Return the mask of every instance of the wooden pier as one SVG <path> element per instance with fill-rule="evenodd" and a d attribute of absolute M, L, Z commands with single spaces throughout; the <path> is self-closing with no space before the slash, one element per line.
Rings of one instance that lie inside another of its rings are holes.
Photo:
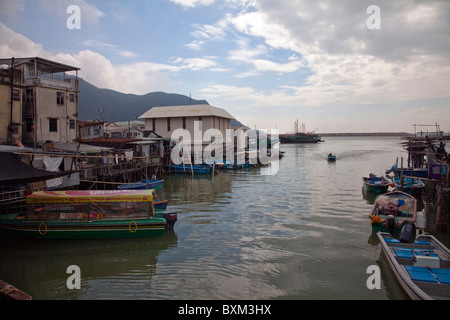
<path fill-rule="evenodd" d="M 404 147 L 408 152 L 408 158 L 407 163 L 410 168 L 423 168 L 427 163 L 429 172 L 427 178 L 419 178 L 426 182 L 427 198 L 433 203 L 433 207 L 436 211 L 436 231 L 441 232 L 448 231 L 450 219 L 450 158 L 445 148 L 445 144 L 446 140 L 444 135 L 439 132 L 436 134 L 404 137 L 407 141 L 403 143 Z"/>

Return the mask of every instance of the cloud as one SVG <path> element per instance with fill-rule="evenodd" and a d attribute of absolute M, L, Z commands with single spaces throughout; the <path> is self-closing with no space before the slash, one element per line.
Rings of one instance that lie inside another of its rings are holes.
<path fill-rule="evenodd" d="M 97 23 L 100 19 L 106 15 L 106 14 L 98 9 L 95 5 L 89 4 L 84 0 L 60 0 L 56 1 L 52 0 L 37 0 L 40 10 L 46 11 L 47 13 L 51 13 L 63 19 L 67 19 L 67 14 L 66 9 L 71 5 L 76 5 L 80 7 L 80 10 L 82 19 L 82 23 L 93 24 Z"/>
<path fill-rule="evenodd" d="M 0 14 L 9 16 L 13 16 L 14 15 L 18 12 L 23 12 L 25 7 L 25 0 L 2 0 L 0 3 Z"/>
<path fill-rule="evenodd" d="M 208 6 L 214 3 L 215 0 L 168 0 L 178 5 L 180 5 L 184 7 L 185 8 L 194 8 L 198 6 Z"/>
<path fill-rule="evenodd" d="M 404 101 L 445 98 L 450 96 L 450 33 L 450 5 L 441 1 L 431 1 L 421 4 L 409 0 L 395 1 L 380 1 L 382 24 L 381 30 L 369 30 L 365 22 L 369 16 L 366 11 L 368 3 L 348 0 L 336 1 L 305 1 L 299 0 L 287 1 L 255 0 L 253 9 L 226 16 L 226 21 L 230 34 L 236 32 L 238 48 L 228 51 L 228 59 L 236 63 L 252 65 L 252 69 L 239 71 L 234 77 L 262 76 L 265 72 L 272 71 L 284 74 L 307 71 L 310 75 L 290 84 L 288 91 L 286 86 L 274 87 L 271 92 L 252 94 L 251 99 L 261 106 L 283 105 L 290 106 L 322 106 L 334 103 L 349 103 L 362 106 L 377 103 L 398 103 Z M 213 91 L 217 89 L 216 96 L 231 100 L 230 92 L 240 93 L 234 86 L 227 87 L 229 93 L 225 93 L 220 86 L 212 85 L 199 92 L 213 95 Z M 271 53 L 277 50 L 291 53 L 290 58 L 283 61 L 271 59 Z"/>
<path fill-rule="evenodd" d="M 50 53 L 44 50 L 42 45 L 34 42 L 29 39 L 21 34 L 16 33 L 12 30 L 0 22 L 0 38 L 2 41 L 0 44 L 0 57 L 23 57 L 34 56 L 49 57 Z"/>
<path fill-rule="evenodd" d="M 228 70 L 223 68 L 215 61 L 216 57 L 210 56 L 191 58 L 173 57 L 166 63 L 158 63 L 143 61 L 126 64 L 114 64 L 103 55 L 90 49 L 82 50 L 77 53 L 67 54 L 52 54 L 44 49 L 42 45 L 34 42 L 22 35 L 15 32 L 0 22 L 0 38 L 4 40 L 0 46 L 0 57 L 13 57 L 38 56 L 81 68 L 78 75 L 96 86 L 128 93 L 143 94 L 169 86 L 171 74 L 186 70 L 195 71 L 223 72 Z M 80 43 L 87 47 L 113 50 L 123 57 L 135 58 L 136 54 L 130 51 L 122 50 L 117 46 L 95 40 L 87 40 Z"/>

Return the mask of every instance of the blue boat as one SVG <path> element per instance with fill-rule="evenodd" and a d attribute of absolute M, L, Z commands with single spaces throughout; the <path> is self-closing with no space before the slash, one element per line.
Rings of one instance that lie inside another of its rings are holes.
<path fill-rule="evenodd" d="M 168 200 L 166 200 L 162 201 L 154 202 L 154 206 L 155 210 L 166 210 L 168 204 Z"/>
<path fill-rule="evenodd" d="M 169 171 L 169 172 L 176 173 L 192 173 L 192 171 L 196 174 L 207 174 L 211 172 L 211 168 L 209 166 L 197 165 L 193 165 L 187 164 L 185 165 L 164 165 L 163 167 Z"/>
<path fill-rule="evenodd" d="M 377 235 L 381 244 L 382 250 L 386 257 L 390 267 L 401 286 L 411 299 L 418 300 L 450 300 L 450 250 L 433 236 L 429 235 L 419 235 L 413 243 L 408 242 L 406 243 L 393 238 L 391 234 L 379 232 Z"/>
<path fill-rule="evenodd" d="M 378 177 L 375 175 L 371 173 L 368 177 L 363 177 L 363 184 L 366 190 L 379 193 L 383 193 L 387 192 L 391 182 L 386 179 L 383 177 Z"/>
<path fill-rule="evenodd" d="M 330 153 L 327 158 L 328 161 L 336 161 L 336 156 L 334 155 L 331 154 L 333 153 Z"/>
<path fill-rule="evenodd" d="M 164 180 L 150 180 L 144 179 L 139 182 L 137 182 L 126 184 L 119 185 L 117 188 L 119 190 L 135 190 L 154 189 L 158 189 L 162 187 Z"/>
<path fill-rule="evenodd" d="M 421 178 L 427 178 L 429 173 L 429 169 L 427 168 L 399 168 L 395 165 L 393 165 L 390 169 L 386 170 L 386 174 L 393 172 L 395 176 L 402 176 L 400 175 L 407 176 Z"/>
<path fill-rule="evenodd" d="M 402 177 L 404 178 L 397 177 L 393 177 L 393 182 L 397 190 L 401 190 L 405 192 L 414 196 L 420 196 L 422 190 L 425 185 L 422 181 L 422 180 L 416 178 L 410 177 Z M 403 185 L 402 182 L 402 178 L 403 180 Z"/>

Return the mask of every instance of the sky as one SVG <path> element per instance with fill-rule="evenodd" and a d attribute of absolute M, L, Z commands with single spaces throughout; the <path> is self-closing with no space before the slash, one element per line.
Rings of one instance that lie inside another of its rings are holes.
<path fill-rule="evenodd" d="M 293 131 L 295 120 L 305 124 L 306 130 L 322 133 L 341 132 L 414 132 L 413 124 L 430 125 L 439 124 L 441 130 L 450 131 L 450 0 L 369 0 L 128 0 L 0 0 L 0 58 L 39 56 L 81 68 L 79 76 L 96 86 L 126 93 L 141 94 L 158 91 L 188 95 L 195 99 L 205 99 L 212 105 L 226 110 L 242 123 L 252 128 L 265 129 L 279 129 L 281 133 Z M 415 127 L 426 132 L 434 127 Z M 72 11 L 74 5 L 80 11 Z"/>

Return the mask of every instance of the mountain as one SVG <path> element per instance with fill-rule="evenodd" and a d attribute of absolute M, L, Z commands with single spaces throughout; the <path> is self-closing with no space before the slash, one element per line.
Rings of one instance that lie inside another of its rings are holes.
<path fill-rule="evenodd" d="M 152 107 L 157 106 L 168 106 L 198 104 L 210 104 L 205 100 L 200 100 L 190 99 L 190 97 L 178 94 L 172 94 L 161 92 L 153 92 L 143 95 L 127 94 L 107 89 L 101 89 L 93 85 L 79 77 L 79 120 L 90 120 L 97 119 L 111 122 L 133 120 L 142 115 Z"/>

